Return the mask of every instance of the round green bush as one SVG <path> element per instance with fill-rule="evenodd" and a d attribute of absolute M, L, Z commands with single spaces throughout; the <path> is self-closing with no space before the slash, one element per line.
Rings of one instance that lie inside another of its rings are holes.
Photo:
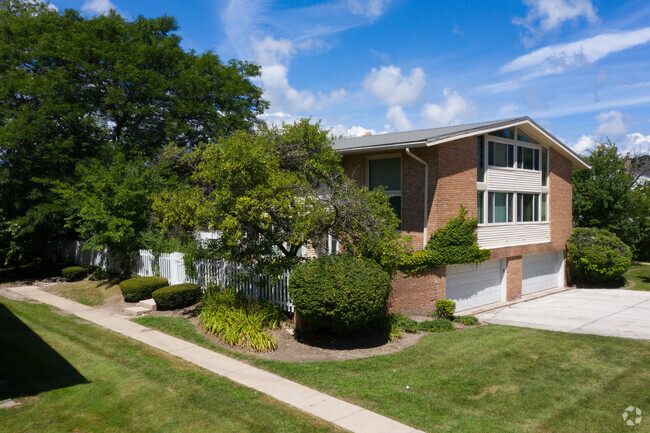
<path fill-rule="evenodd" d="M 439 318 L 451 320 L 455 311 L 456 307 L 456 303 L 454 301 L 443 299 L 436 301 L 436 313 Z"/>
<path fill-rule="evenodd" d="M 67 281 L 78 281 L 83 279 L 87 277 L 91 273 L 96 269 L 92 266 L 70 266 L 62 269 L 62 273 L 63 277 L 65 277 Z"/>
<path fill-rule="evenodd" d="M 161 310 L 173 310 L 187 307 L 200 301 L 202 294 L 200 285 L 191 283 L 185 283 L 176 285 L 168 286 L 155 290 L 152 295 L 158 309 Z"/>
<path fill-rule="evenodd" d="M 363 328 L 375 321 L 383 314 L 388 296 L 391 289 L 391 278 L 378 264 L 370 260 L 346 255 L 331 255 L 310 260 L 299 265 L 291 272 L 289 290 L 298 314 L 314 324 L 331 330 L 336 333 L 342 333 Z"/>
<path fill-rule="evenodd" d="M 575 283 L 607 284 L 622 283 L 624 274 L 630 266 L 632 257 L 630 248 L 615 235 L 609 231 L 593 228 L 574 228 L 568 242 L 568 247 L 567 263 L 569 267 L 571 279 Z"/>
<path fill-rule="evenodd" d="M 153 276 L 151 277 L 137 277 L 122 281 L 119 284 L 121 291 L 126 302 L 137 302 L 141 300 L 151 298 L 152 293 L 156 290 L 163 287 L 168 286 L 168 281 L 166 278 Z"/>

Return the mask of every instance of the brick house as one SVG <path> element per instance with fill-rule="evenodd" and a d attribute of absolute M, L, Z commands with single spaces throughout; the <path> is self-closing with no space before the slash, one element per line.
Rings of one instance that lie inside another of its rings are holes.
<path fill-rule="evenodd" d="M 389 308 L 408 314 L 425 314 L 434 310 L 435 300 L 446 298 L 456 301 L 458 311 L 516 298 L 528 293 L 564 285 L 564 251 L 572 226 L 572 170 L 590 168 L 579 156 L 528 117 L 398 133 L 366 136 L 336 140 L 333 147 L 343 155 L 343 166 L 346 174 L 359 184 L 371 187 L 384 186 L 391 203 L 401 220 L 401 233 L 411 236 L 414 249 L 422 249 L 431 234 L 458 213 L 461 203 L 470 210 L 468 215 L 479 219 L 478 244 L 491 250 L 490 260 L 479 264 L 452 265 L 430 271 L 419 278 L 398 276 L 394 281 Z"/>

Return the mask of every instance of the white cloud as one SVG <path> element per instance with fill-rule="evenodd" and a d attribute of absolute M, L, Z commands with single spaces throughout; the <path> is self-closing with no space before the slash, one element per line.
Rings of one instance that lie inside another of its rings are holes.
<path fill-rule="evenodd" d="M 452 33 L 457 35 L 463 37 L 465 36 L 464 32 L 461 30 L 457 24 L 455 24 L 453 30 L 452 28 Z"/>
<path fill-rule="evenodd" d="M 599 124 L 595 132 L 595 134 L 612 138 L 621 137 L 627 133 L 627 126 L 623 119 L 623 115 L 621 112 L 612 110 L 607 112 L 602 112 L 596 116 Z"/>
<path fill-rule="evenodd" d="M 498 111 L 499 118 L 505 118 L 516 117 L 522 115 L 525 109 L 520 105 L 516 104 L 507 104 L 500 107 Z"/>
<path fill-rule="evenodd" d="M 634 146 L 645 146 L 647 152 L 650 145 L 650 135 L 644 135 L 640 133 L 633 133 L 631 134 L 627 134 L 627 139 L 630 144 Z"/>
<path fill-rule="evenodd" d="M 264 98 L 270 101 L 273 109 L 281 111 L 286 110 L 291 112 L 302 111 L 310 111 L 341 100 L 347 94 L 344 89 L 335 90 L 327 94 L 316 94 L 307 90 L 297 90 L 289 84 L 288 76 L 289 70 L 288 66 L 291 59 L 295 54 L 296 50 L 293 42 L 286 39 L 276 39 L 270 36 L 263 39 L 251 38 L 251 42 L 256 60 L 261 66 L 261 79 L 264 90 Z"/>
<path fill-rule="evenodd" d="M 530 70 L 530 77 L 559 73 L 587 64 L 593 63 L 610 54 L 650 42 L 650 26 L 641 29 L 627 32 L 601 34 L 597 36 L 574 42 L 543 47 L 515 59 L 500 68 L 501 73 Z"/>
<path fill-rule="evenodd" d="M 337 124 L 330 128 L 330 135 L 337 137 L 339 136 L 350 137 L 356 137 L 365 135 L 369 133 L 373 135 L 376 133 L 374 129 L 367 129 L 363 127 L 359 126 L 353 126 L 349 128 L 341 124 Z"/>
<path fill-rule="evenodd" d="M 591 135 L 585 135 L 583 134 L 576 143 L 570 146 L 577 154 L 584 154 L 595 145 L 596 140 L 595 136 Z"/>
<path fill-rule="evenodd" d="M 349 9 L 351 13 L 358 15 L 362 15 L 369 18 L 373 19 L 383 14 L 384 11 L 390 0 L 348 0 L 347 4 Z"/>
<path fill-rule="evenodd" d="M 370 92 L 373 95 L 389 106 L 400 105 L 408 105 L 414 103 L 421 97 L 421 93 L 426 83 L 426 79 L 425 74 L 422 68 L 418 67 L 411 69 L 410 76 L 402 76 L 400 68 L 392 65 L 388 66 L 382 66 L 378 71 L 375 67 L 365 78 L 363 84 Z"/>
<path fill-rule="evenodd" d="M 475 114 L 476 110 L 472 102 L 464 98 L 455 91 L 447 88 L 443 91 L 444 100 L 440 105 L 436 104 L 424 104 L 421 115 L 423 124 L 428 127 L 436 127 L 447 126 L 460 123 Z"/>
<path fill-rule="evenodd" d="M 112 9 L 117 10 L 117 7 L 109 0 L 87 0 L 82 4 L 81 9 L 82 13 L 90 15 L 104 14 L 108 12 Z"/>
<path fill-rule="evenodd" d="M 529 8 L 529 12 L 525 18 L 517 18 L 513 19 L 513 23 L 523 26 L 527 29 L 536 37 L 561 26 L 564 22 L 578 20 L 582 18 L 586 19 L 589 23 L 597 23 L 599 20 L 595 8 L 590 0 L 524 0 L 524 2 Z M 531 38 L 526 38 L 523 42 L 530 42 Z"/>
<path fill-rule="evenodd" d="M 406 114 L 401 106 L 393 106 L 388 109 L 386 116 L 389 123 L 389 129 L 392 131 L 406 131 L 412 129 L 411 123 L 408 118 Z"/>

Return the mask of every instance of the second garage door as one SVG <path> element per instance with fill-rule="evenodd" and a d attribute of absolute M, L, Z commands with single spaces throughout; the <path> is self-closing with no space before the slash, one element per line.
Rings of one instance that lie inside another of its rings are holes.
<path fill-rule="evenodd" d="M 492 260 L 476 264 L 449 265 L 446 269 L 446 298 L 456 302 L 456 311 L 459 311 L 501 301 L 502 293 L 501 275 L 502 276 L 501 260 Z"/>
<path fill-rule="evenodd" d="M 523 256 L 522 271 L 522 294 L 527 294 L 551 288 L 556 287 L 560 284 L 560 274 L 562 266 L 563 252 L 557 251 L 549 253 L 529 255 Z"/>

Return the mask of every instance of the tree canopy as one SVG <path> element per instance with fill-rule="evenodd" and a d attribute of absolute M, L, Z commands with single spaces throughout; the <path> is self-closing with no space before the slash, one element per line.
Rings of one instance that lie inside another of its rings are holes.
<path fill-rule="evenodd" d="M 191 168 L 190 184 L 160 194 L 154 204 L 154 211 L 163 227 L 173 232 L 215 230 L 220 232 L 220 238 L 211 245 L 213 253 L 219 257 L 271 267 L 286 268 L 298 261 L 301 246 L 308 244 L 320 247 L 328 233 L 338 237 L 345 251 L 360 256 L 371 258 L 388 267 L 394 266 L 400 237 L 396 230 L 399 222 L 383 193 L 358 186 L 343 174 L 340 155 L 332 148 L 330 136 L 319 125 L 304 119 L 293 124 L 280 127 L 262 127 L 254 133 L 241 132 L 200 147 L 182 157 L 180 162 Z"/>
<path fill-rule="evenodd" d="M 573 175 L 573 224 L 578 227 L 592 227 L 607 230 L 614 233 L 632 248 L 637 257 L 648 253 L 647 248 L 650 238 L 650 186 L 641 182 L 639 172 L 643 173 L 644 156 L 635 160 L 620 154 L 616 145 L 609 140 L 596 145 L 585 159 L 592 167 L 591 169 L 575 171 Z"/>
<path fill-rule="evenodd" d="M 256 118 L 269 105 L 261 98 L 262 90 L 251 82 L 249 78 L 259 75 L 259 66 L 235 60 L 225 63 L 212 51 L 200 54 L 182 49 L 176 19 L 166 16 L 150 19 L 142 17 L 129 21 L 114 12 L 86 19 L 75 10 L 55 11 L 42 4 L 30 1 L 0 0 L 0 235 L 2 252 L 14 258 L 46 254 L 75 235 L 63 222 L 69 216 L 68 207 L 52 189 L 60 180 L 73 184 L 79 173 L 76 168 L 81 161 L 108 157 L 105 163 L 113 163 L 113 153 L 123 154 L 126 159 L 139 158 L 150 161 L 169 143 L 191 149 L 201 142 L 228 135 L 237 130 L 251 130 L 257 123 Z"/>

